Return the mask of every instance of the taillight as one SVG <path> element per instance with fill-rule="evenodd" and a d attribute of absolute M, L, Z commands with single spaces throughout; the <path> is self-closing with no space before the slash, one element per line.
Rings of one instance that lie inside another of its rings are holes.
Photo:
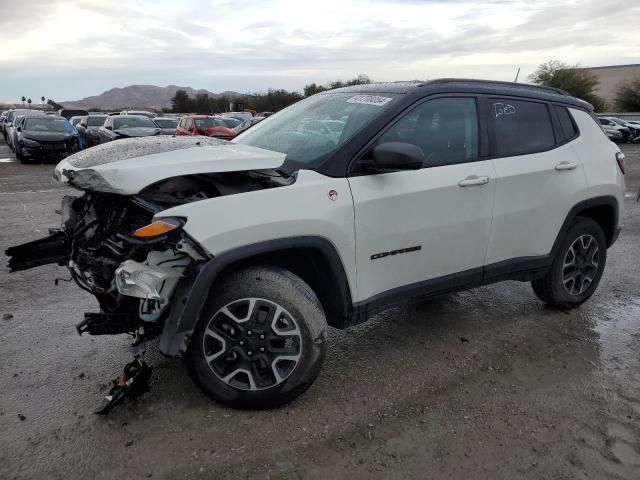
<path fill-rule="evenodd" d="M 620 152 L 617 152 L 615 156 L 618 165 L 623 175 L 625 174 L 625 157 L 624 153 Z"/>

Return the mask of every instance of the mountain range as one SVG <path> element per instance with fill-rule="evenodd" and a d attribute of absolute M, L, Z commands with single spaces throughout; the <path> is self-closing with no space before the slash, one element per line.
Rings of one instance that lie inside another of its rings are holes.
<path fill-rule="evenodd" d="M 118 110 L 123 109 L 147 109 L 158 110 L 171 107 L 171 98 L 174 97 L 178 90 L 184 90 L 192 97 L 198 94 L 207 94 L 211 97 L 227 96 L 232 97 L 241 95 L 240 93 L 232 91 L 226 91 L 219 93 L 214 93 L 204 89 L 194 89 L 190 87 L 183 87 L 172 85 L 161 87 L 153 85 L 133 85 L 121 88 L 113 88 L 95 96 L 91 96 L 78 100 L 58 102 L 66 108 L 76 108 L 89 109 L 93 108 Z"/>

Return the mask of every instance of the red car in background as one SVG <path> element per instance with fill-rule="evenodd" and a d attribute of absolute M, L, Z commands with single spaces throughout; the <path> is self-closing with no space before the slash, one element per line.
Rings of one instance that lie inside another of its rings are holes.
<path fill-rule="evenodd" d="M 177 128 L 176 135 L 182 135 L 195 136 L 200 135 L 229 140 L 238 135 L 234 130 L 228 127 L 222 118 L 208 115 L 189 115 L 181 118 Z"/>

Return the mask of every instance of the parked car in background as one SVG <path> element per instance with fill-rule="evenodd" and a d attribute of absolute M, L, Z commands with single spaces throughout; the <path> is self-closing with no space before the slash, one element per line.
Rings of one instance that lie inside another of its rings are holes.
<path fill-rule="evenodd" d="M 82 117 L 80 121 L 76 126 L 79 138 L 82 148 L 89 148 L 98 144 L 99 144 L 99 139 L 98 130 L 104 123 L 108 115 L 101 114 L 103 115 L 90 115 Z"/>
<path fill-rule="evenodd" d="M 29 116 L 24 118 L 17 130 L 16 151 L 16 157 L 23 163 L 44 159 L 60 159 L 65 155 L 79 150 L 79 141 L 77 132 L 64 117 L 42 115 L 38 116 Z"/>
<path fill-rule="evenodd" d="M 190 115 L 182 117 L 178 125 L 176 134 L 182 136 L 187 135 L 192 136 L 201 135 L 229 140 L 237 135 L 233 129 L 227 127 L 224 118 L 205 115 Z"/>
<path fill-rule="evenodd" d="M 225 117 L 237 118 L 241 121 L 244 121 L 253 118 L 252 114 L 248 112 L 225 112 L 220 115 L 220 116 Z"/>
<path fill-rule="evenodd" d="M 99 143 L 103 143 L 124 138 L 149 136 L 158 135 L 161 130 L 149 117 L 138 115 L 118 115 L 116 116 L 108 116 L 105 120 L 104 124 L 98 130 Z"/>
<path fill-rule="evenodd" d="M 4 130 L 5 122 L 7 115 L 8 111 L 2 111 L 0 115 L 0 131 L 3 135 L 4 134 Z"/>
<path fill-rule="evenodd" d="M 58 110 L 57 115 L 65 118 L 69 120 L 70 119 L 75 116 L 85 116 L 89 114 L 86 110 L 78 109 L 64 109 L 64 108 Z"/>
<path fill-rule="evenodd" d="M 234 128 L 234 131 L 238 134 L 244 131 L 263 120 L 264 120 L 265 117 L 259 117 L 257 116 L 245 121 L 238 125 Z"/>
<path fill-rule="evenodd" d="M 234 129 L 244 122 L 244 121 L 237 118 L 231 117 L 218 117 L 221 118 L 227 127 L 230 128 Z"/>
<path fill-rule="evenodd" d="M 618 125 L 629 129 L 630 133 L 628 141 L 635 143 L 640 141 L 640 125 L 634 124 L 626 120 L 615 117 L 602 117 L 608 120 L 615 122 Z"/>
<path fill-rule="evenodd" d="M 174 118 L 164 117 L 156 117 L 151 120 L 161 129 L 160 135 L 175 135 L 177 130 L 178 120 Z"/>
<path fill-rule="evenodd" d="M 616 143 L 622 143 L 624 140 L 623 134 L 620 131 L 613 127 L 606 125 L 602 125 L 602 127 L 605 133 L 610 140 Z"/>
<path fill-rule="evenodd" d="M 263 117 L 265 118 L 270 116 L 273 115 L 274 112 L 266 111 L 264 112 L 260 112 L 255 115 L 257 117 Z"/>
<path fill-rule="evenodd" d="M 121 115 L 135 115 L 144 116 L 150 118 L 155 118 L 157 115 L 155 113 L 147 111 L 138 111 L 130 110 L 128 111 L 122 111 L 118 114 Z"/>
<path fill-rule="evenodd" d="M 71 125 L 77 126 L 77 125 L 83 117 L 84 116 L 74 116 L 69 119 L 69 121 L 73 124 Z"/>
<path fill-rule="evenodd" d="M 39 110 L 25 109 L 12 109 L 8 110 L 4 121 L 4 127 L 3 131 L 4 137 L 6 142 L 9 143 L 9 135 L 13 125 L 13 121 L 16 115 L 21 115 L 38 114 L 43 113 Z"/>
<path fill-rule="evenodd" d="M 623 138 L 623 142 L 627 142 L 631 135 L 630 129 L 621 125 L 620 125 L 609 118 L 603 117 L 598 117 L 599 122 L 602 126 L 606 126 L 618 130 L 622 134 Z"/>
<path fill-rule="evenodd" d="M 17 129 L 22 123 L 25 118 L 31 116 L 43 116 L 42 112 L 38 110 L 21 110 L 15 115 L 14 115 L 12 123 L 9 126 L 6 140 L 11 149 L 15 151 L 16 147 L 16 142 L 18 135 Z"/>

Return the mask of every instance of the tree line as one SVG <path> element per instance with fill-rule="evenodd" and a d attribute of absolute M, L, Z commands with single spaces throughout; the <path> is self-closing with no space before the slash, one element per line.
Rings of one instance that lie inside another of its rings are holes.
<path fill-rule="evenodd" d="M 367 75 L 361 74 L 353 79 L 345 81 L 337 80 L 324 85 L 314 83 L 304 86 L 304 95 L 296 91 L 288 91 L 284 89 L 270 89 L 266 92 L 261 93 L 257 92 L 231 97 L 225 95 L 213 97 L 205 93 L 196 95 L 192 98 L 185 90 L 178 90 L 171 100 L 172 107 L 166 111 L 177 113 L 194 112 L 224 112 L 229 110 L 231 102 L 244 104 L 245 108 L 261 112 L 274 112 L 282 109 L 310 95 L 332 89 L 347 86 L 372 83 Z"/>

